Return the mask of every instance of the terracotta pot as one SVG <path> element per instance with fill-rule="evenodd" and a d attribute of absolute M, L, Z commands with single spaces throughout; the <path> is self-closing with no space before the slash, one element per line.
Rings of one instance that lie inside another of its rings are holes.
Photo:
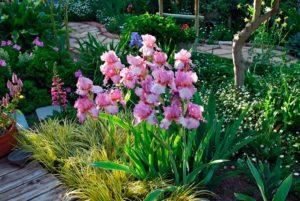
<path fill-rule="evenodd" d="M 18 131 L 15 124 L 12 124 L 8 130 L 2 135 L 0 137 L 0 158 L 6 155 L 14 148 L 16 144 L 16 140 L 14 136 Z"/>

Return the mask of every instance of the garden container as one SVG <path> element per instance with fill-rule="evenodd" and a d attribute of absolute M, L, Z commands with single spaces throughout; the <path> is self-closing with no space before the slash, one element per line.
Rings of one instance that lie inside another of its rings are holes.
<path fill-rule="evenodd" d="M 18 131 L 16 127 L 15 123 L 10 126 L 10 128 L 4 133 L 5 134 L 0 136 L 0 158 L 6 155 L 14 148 L 16 144 L 16 140 L 14 136 Z"/>

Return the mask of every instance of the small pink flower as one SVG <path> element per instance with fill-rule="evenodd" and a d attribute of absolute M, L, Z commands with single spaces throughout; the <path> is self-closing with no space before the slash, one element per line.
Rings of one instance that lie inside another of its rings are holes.
<path fill-rule="evenodd" d="M 7 46 L 11 46 L 13 44 L 11 40 L 7 40 L 6 43 Z"/>
<path fill-rule="evenodd" d="M 0 67 L 5 67 L 7 65 L 5 60 L 0 59 Z"/>
<path fill-rule="evenodd" d="M 40 38 L 38 37 L 36 37 L 33 42 L 33 44 L 37 46 L 42 47 L 44 46 L 44 43 L 38 39 Z"/>
<path fill-rule="evenodd" d="M 22 50 L 21 49 L 21 46 L 20 46 L 16 44 L 12 46 L 14 47 L 13 48 L 18 51 Z"/>
<path fill-rule="evenodd" d="M 181 51 L 175 54 L 175 63 L 174 67 L 179 70 L 189 70 L 191 61 L 191 53 L 186 50 L 182 49 Z"/>
<path fill-rule="evenodd" d="M 72 91 L 71 87 L 66 87 L 66 91 L 67 93 L 71 93 Z"/>
<path fill-rule="evenodd" d="M 1 46 L 7 46 L 7 42 L 5 41 L 1 41 Z"/>
<path fill-rule="evenodd" d="M 10 97 L 7 93 L 3 98 L 2 96 L 1 106 L 6 107 L 9 105 Z"/>
<path fill-rule="evenodd" d="M 134 109 L 133 114 L 135 118 L 135 120 L 134 124 L 136 125 L 140 123 L 140 122 L 145 120 L 150 124 L 156 124 L 157 122 L 156 118 L 155 118 L 153 109 L 148 105 L 142 102 L 141 102 L 136 105 L 135 105 Z"/>
<path fill-rule="evenodd" d="M 7 88 L 9 89 L 9 93 L 11 97 L 15 97 L 13 96 L 20 94 L 22 90 L 23 84 L 23 82 L 18 78 L 16 74 L 13 73 L 12 80 L 13 81 L 8 80 L 7 83 Z"/>
<path fill-rule="evenodd" d="M 67 102 L 67 91 L 62 88 L 64 84 L 59 77 L 53 77 L 52 82 L 51 92 L 52 100 L 52 105 L 60 105 L 65 108 L 66 108 Z"/>
<path fill-rule="evenodd" d="M 77 70 L 74 75 L 75 75 L 76 78 L 78 78 L 82 76 L 83 75 L 81 70 Z"/>
<path fill-rule="evenodd" d="M 97 118 L 99 112 L 94 103 L 86 97 L 82 97 L 84 98 L 78 98 L 75 103 L 74 106 L 77 110 L 77 116 L 79 120 L 79 122 L 83 123 L 88 115 L 89 115 L 94 118 Z"/>

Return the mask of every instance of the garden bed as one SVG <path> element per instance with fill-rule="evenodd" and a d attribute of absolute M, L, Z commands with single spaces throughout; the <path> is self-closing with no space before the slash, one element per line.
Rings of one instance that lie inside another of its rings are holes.
<path fill-rule="evenodd" d="M 60 2 L 36 2 L 24 0 L 6 3 L 1 6 L 0 37 L 0 94 L 2 98 L 0 109 L 0 130 L 7 131 L 15 122 L 13 115 L 17 108 L 33 119 L 30 123 L 31 130 L 25 130 L 16 135 L 19 147 L 33 154 L 33 158 L 58 177 L 69 189 L 68 197 L 83 200 L 143 200 L 147 201 L 162 200 L 252 200 L 295 201 L 300 193 L 299 161 L 300 87 L 300 62 L 296 59 L 289 63 L 288 51 L 276 52 L 276 46 L 288 47 L 295 39 L 296 16 L 293 9 L 287 9 L 293 2 L 275 3 L 283 12 L 263 23 L 247 39 L 251 47 L 246 46 L 236 37 L 233 41 L 234 55 L 230 45 L 206 45 L 197 47 L 201 52 L 190 49 L 195 40 L 212 44 L 221 40 L 231 40 L 236 32 L 245 26 L 241 19 L 246 17 L 253 26 L 257 17 L 251 18 L 250 6 L 214 0 L 206 4 L 216 6 L 214 13 L 223 18 L 210 23 L 212 16 L 204 14 L 206 20 L 200 28 L 200 35 L 196 36 L 192 23 L 156 15 L 155 5 L 147 1 L 105 1 L 99 0 Z M 165 0 L 164 8 L 174 12 L 191 12 L 193 8 L 181 1 L 174 3 Z M 291 53 L 297 56 L 297 42 L 293 43 Z M 268 14 L 267 6 L 262 4 L 261 15 Z M 288 24 L 292 27 L 287 36 L 294 39 L 288 39 L 282 34 L 288 30 Z M 275 16 L 276 5 L 269 12 Z M 48 108 L 59 108 L 57 113 Z M 225 20 L 223 15 L 235 23 Z M 69 19 L 82 22 L 69 22 Z M 39 118 L 32 114 L 36 111 Z M 228 6 L 241 7 L 232 9 Z"/>

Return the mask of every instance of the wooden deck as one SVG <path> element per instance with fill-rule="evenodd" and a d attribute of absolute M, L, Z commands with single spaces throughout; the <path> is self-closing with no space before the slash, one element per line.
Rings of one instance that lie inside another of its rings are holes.
<path fill-rule="evenodd" d="M 41 165 L 36 162 L 32 162 L 28 164 L 22 168 L 16 166 L 10 165 L 6 159 L 2 158 L 0 161 L 0 201 L 62 201 L 66 191 L 65 190 L 61 183 L 57 178 L 41 167 Z"/>

